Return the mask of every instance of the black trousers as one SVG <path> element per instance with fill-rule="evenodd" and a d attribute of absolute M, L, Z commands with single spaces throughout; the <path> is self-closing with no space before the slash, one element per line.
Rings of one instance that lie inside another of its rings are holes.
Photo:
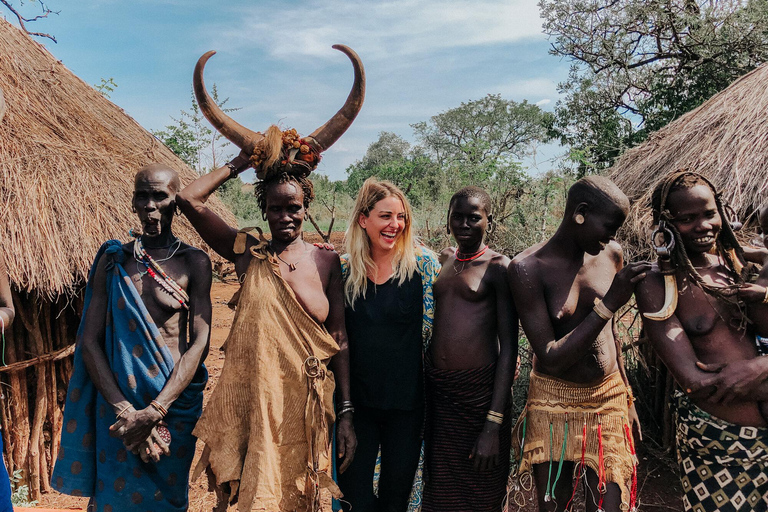
<path fill-rule="evenodd" d="M 357 406 L 353 421 L 358 443 L 353 462 L 345 472 L 338 475 L 338 482 L 344 497 L 342 503 L 344 512 L 350 510 L 348 502 L 354 512 L 406 512 L 414 477 L 417 469 L 420 453 L 424 411 L 422 407 L 412 411 L 386 410 Z M 379 446 L 381 450 L 381 468 L 378 497 L 373 493 L 373 477 Z"/>

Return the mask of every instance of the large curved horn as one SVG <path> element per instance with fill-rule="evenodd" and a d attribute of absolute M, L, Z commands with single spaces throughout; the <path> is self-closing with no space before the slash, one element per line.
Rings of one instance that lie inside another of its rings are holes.
<path fill-rule="evenodd" d="M 205 117 L 220 133 L 234 144 L 248 153 L 252 153 L 257 143 L 264 138 L 263 134 L 251 130 L 241 125 L 229 117 L 215 102 L 208 94 L 204 84 L 203 75 L 205 65 L 209 58 L 214 55 L 216 51 L 209 51 L 200 57 L 195 67 L 193 77 L 193 89 L 199 106 Z"/>
<path fill-rule="evenodd" d="M 365 73 L 363 65 L 358 55 L 350 48 L 344 45 L 337 44 L 332 47 L 341 51 L 347 55 L 352 62 L 354 70 L 354 83 L 351 91 L 343 107 L 327 122 L 310 135 L 318 143 L 320 151 L 326 150 L 338 140 L 341 136 L 350 126 L 358 114 L 363 104 L 365 93 Z"/>
<path fill-rule="evenodd" d="M 1 122 L 3 118 L 6 111 L 6 104 L 2 90 L 1 88 L 0 90 L 0 120 Z"/>

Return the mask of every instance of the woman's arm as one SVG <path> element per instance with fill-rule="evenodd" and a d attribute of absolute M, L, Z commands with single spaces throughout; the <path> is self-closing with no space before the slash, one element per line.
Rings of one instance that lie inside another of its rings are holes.
<path fill-rule="evenodd" d="M 331 270 L 331 277 L 326 292 L 329 303 L 329 314 L 325 324 L 327 329 L 339 345 L 339 352 L 333 356 L 330 365 L 335 377 L 336 385 L 336 403 L 351 402 L 349 348 L 346 330 L 342 275 L 340 261 L 336 252 L 328 253 L 333 259 Z M 357 442 L 353 425 L 353 413 L 349 412 L 337 417 L 337 448 L 338 456 L 342 461 L 338 472 L 344 472 L 353 460 Z"/>
<path fill-rule="evenodd" d="M 176 195 L 176 203 L 203 239 L 213 250 L 226 259 L 232 262 L 238 257 L 233 249 L 237 233 L 237 229 L 231 226 L 204 205 L 210 195 L 231 177 L 232 170 L 226 165 L 195 180 Z M 250 163 L 247 157 L 243 152 L 230 162 L 236 169 L 238 173 L 246 169 Z"/>

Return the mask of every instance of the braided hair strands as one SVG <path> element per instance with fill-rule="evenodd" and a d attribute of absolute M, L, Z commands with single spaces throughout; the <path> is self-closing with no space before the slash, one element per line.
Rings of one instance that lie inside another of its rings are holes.
<path fill-rule="evenodd" d="M 652 195 L 653 220 L 656 225 L 663 220 L 676 241 L 669 258 L 674 268 L 682 270 L 687 277 L 704 291 L 719 300 L 737 307 L 742 318 L 742 327 L 748 320 L 745 315 L 745 307 L 735 292 L 738 287 L 748 281 L 756 271 L 753 265 L 746 265 L 742 249 L 729 222 L 723 203 L 721 195 L 707 178 L 697 173 L 684 169 L 670 174 L 657 184 Z M 706 282 L 693 265 L 686 250 L 680 233 L 673 223 L 674 217 L 667 208 L 668 195 L 673 191 L 693 187 L 697 185 L 706 185 L 713 193 L 718 213 L 723 221 L 721 230 L 716 240 L 717 253 L 725 263 L 726 268 L 731 276 L 733 284 L 722 286 L 713 285 Z"/>
<path fill-rule="evenodd" d="M 313 182 L 305 176 L 283 171 L 256 182 L 254 189 L 254 193 L 256 197 L 257 203 L 263 215 L 266 213 L 266 202 L 267 192 L 269 188 L 275 185 L 287 183 L 293 183 L 302 191 L 303 197 L 303 205 L 306 210 L 315 198 Z"/>

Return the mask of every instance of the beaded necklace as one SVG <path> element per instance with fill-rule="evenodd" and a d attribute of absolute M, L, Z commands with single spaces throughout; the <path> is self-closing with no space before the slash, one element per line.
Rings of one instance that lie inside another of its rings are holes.
<path fill-rule="evenodd" d="M 475 253 L 465 255 L 457 250 L 455 254 L 455 261 L 461 263 L 460 266 L 455 263 L 453 265 L 454 270 L 457 275 L 461 273 L 465 268 L 465 263 L 476 260 L 480 257 L 487 251 L 488 247 L 489 246 L 485 245 Z"/>
<path fill-rule="evenodd" d="M 145 266 L 149 275 L 168 293 L 186 309 L 189 310 L 189 297 L 185 291 L 169 276 L 165 272 L 159 264 L 148 254 L 144 248 L 140 237 L 137 237 L 134 246 L 134 259 Z"/>

